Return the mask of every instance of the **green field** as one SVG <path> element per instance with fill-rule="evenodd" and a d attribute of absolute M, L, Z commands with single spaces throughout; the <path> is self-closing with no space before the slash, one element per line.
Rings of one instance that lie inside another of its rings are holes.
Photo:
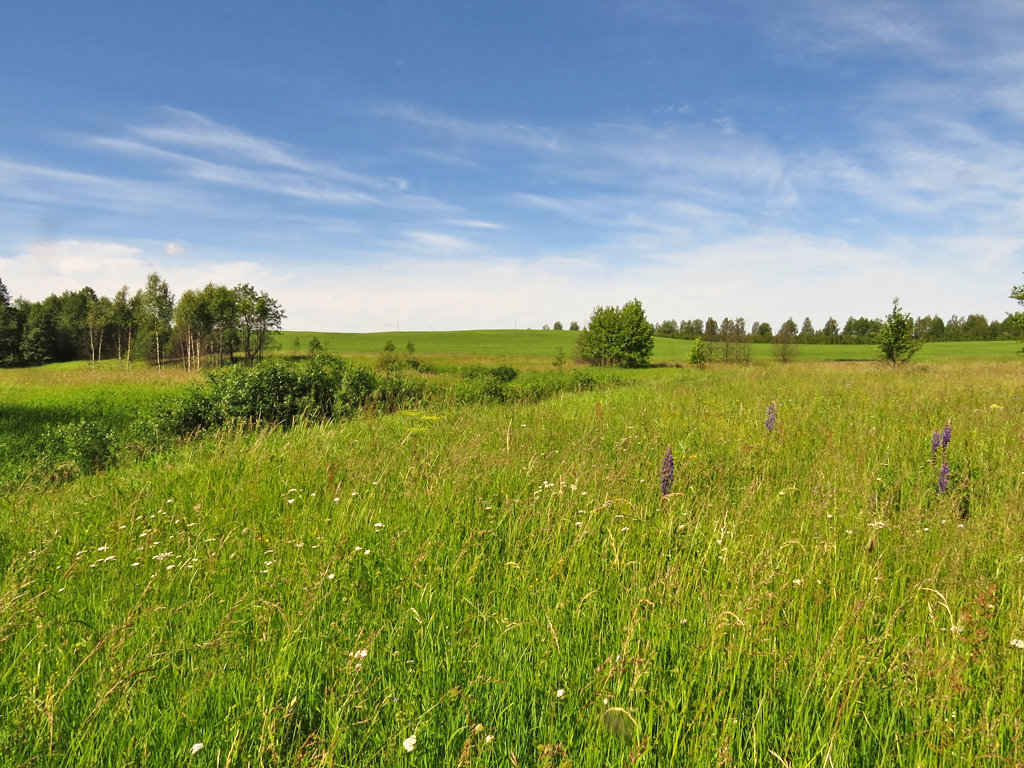
<path fill-rule="evenodd" d="M 559 392 L 540 401 L 468 406 L 436 400 L 417 408 L 283 428 L 229 427 L 56 484 L 35 473 L 4 495 L 0 524 L 0 765 L 547 766 L 909 766 L 1014 765 L 1024 762 L 1024 367 L 1015 360 L 954 360 L 960 345 L 935 345 L 937 356 L 899 369 L 816 361 L 623 372 L 593 392 Z M 114 428 L 189 381 L 182 373 L 56 368 L 0 372 L 3 439 L 17 441 L 35 420 L 88 413 Z M 543 339 L 559 332 L 478 332 L 489 365 L 515 358 L 551 368 Z M 361 340 L 362 350 L 340 348 L 349 336 L 318 334 L 330 350 L 370 356 L 390 337 L 401 351 L 410 333 Z M 416 356 L 474 357 L 456 345 L 432 353 L 433 335 L 416 336 Z M 674 454 L 674 483 L 663 498 L 660 471 L 667 446 Z M 932 435 L 949 422 L 953 435 L 945 451 L 931 451 Z M 689 343 L 658 340 L 665 363 Z M 942 462 L 948 463 L 948 489 L 937 488 Z M 771 403 L 778 412 L 772 431 L 764 423 Z M 516 334 L 507 347 L 491 334 Z"/>
<path fill-rule="evenodd" d="M 402 352 L 410 341 L 414 344 L 416 356 L 428 361 L 463 362 L 478 356 L 523 365 L 525 357 L 533 359 L 525 364 L 533 366 L 548 364 L 561 348 L 568 359 L 573 357 L 578 331 L 497 330 L 367 333 L 327 333 L 283 332 L 277 340 L 278 354 L 305 354 L 310 339 L 315 335 L 327 352 L 351 357 L 371 357 L 379 354 L 389 340 Z M 1021 346 L 1019 341 L 996 341 L 992 342 L 941 342 L 924 345 L 914 359 L 920 361 L 955 359 L 1016 359 Z M 847 361 L 873 361 L 878 359 L 877 346 L 866 345 L 796 345 L 796 362 Z M 658 337 L 655 341 L 652 363 L 658 365 L 687 364 L 692 341 Z M 751 344 L 750 348 L 754 361 L 773 361 L 772 344 Z"/>

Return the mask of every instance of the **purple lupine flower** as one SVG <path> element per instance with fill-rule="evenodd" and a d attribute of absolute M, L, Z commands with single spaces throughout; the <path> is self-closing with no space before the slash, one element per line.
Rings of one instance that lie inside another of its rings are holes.
<path fill-rule="evenodd" d="M 942 433 L 937 431 L 933 433 L 931 440 L 931 451 L 933 460 L 938 450 L 942 437 Z"/>
<path fill-rule="evenodd" d="M 948 463 L 944 460 L 940 470 L 938 481 L 938 493 L 945 493 L 948 487 L 949 477 L 949 472 L 950 472 Z"/>
<path fill-rule="evenodd" d="M 671 445 L 669 445 L 664 455 L 661 467 L 661 492 L 662 496 L 667 496 L 671 491 L 674 478 L 674 460 Z"/>
<path fill-rule="evenodd" d="M 766 416 L 765 425 L 768 432 L 771 433 L 776 425 L 776 420 L 777 416 L 776 409 L 776 405 L 773 401 L 768 407 Z"/>
<path fill-rule="evenodd" d="M 951 435 L 952 431 L 951 422 L 947 421 L 947 423 L 943 429 L 941 438 L 942 442 L 941 445 L 944 450 L 947 447 L 951 439 Z"/>

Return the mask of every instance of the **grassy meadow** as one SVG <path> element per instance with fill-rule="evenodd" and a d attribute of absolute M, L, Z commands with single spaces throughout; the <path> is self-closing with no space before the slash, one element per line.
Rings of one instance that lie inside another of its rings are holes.
<path fill-rule="evenodd" d="M 474 330 L 468 331 L 426 332 L 334 333 L 284 332 L 275 340 L 275 355 L 300 355 L 306 353 L 310 340 L 315 336 L 326 352 L 356 359 L 372 359 L 378 355 L 389 340 L 402 353 L 409 342 L 413 343 L 416 356 L 427 362 L 448 365 L 469 364 L 484 356 L 490 361 L 528 368 L 548 368 L 560 349 L 570 361 L 574 353 L 578 332 L 547 330 Z M 937 342 L 924 345 L 915 357 L 915 361 L 960 360 L 976 360 L 983 361 L 1019 359 L 1020 341 L 1015 341 L 971 342 Z M 879 348 L 871 344 L 845 345 L 795 345 L 795 362 L 824 362 L 877 361 Z M 657 337 L 651 361 L 653 365 L 684 365 L 688 363 L 692 341 Z M 773 361 L 773 344 L 750 344 L 751 356 L 754 361 Z"/>
<path fill-rule="evenodd" d="M 621 372 L 618 383 L 532 402 L 466 406 L 439 404 L 280 428 L 225 428 L 60 484 L 33 475 L 5 493 L 0 523 L 0 765 L 27 766 L 916 766 L 1024 764 L 1024 367 L 1011 360 L 924 360 L 896 370 L 873 364 L 814 361 Z M 145 405 L 145 393 L 185 386 L 182 373 L 53 371 L 0 371 L 3 437 L 11 441 L 34 409 L 85 401 L 113 416 Z M 488 362 L 522 357 L 540 368 L 549 351 L 498 350 Z M 674 455 L 673 487 L 662 497 L 660 469 L 668 446 Z M 952 439 L 933 454 L 932 436 L 949 422 Z M 938 491 L 941 463 L 948 464 L 948 488 Z M 778 419 L 769 431 L 765 415 L 773 402 Z M 403 349 L 407 334 L 388 335 Z"/>

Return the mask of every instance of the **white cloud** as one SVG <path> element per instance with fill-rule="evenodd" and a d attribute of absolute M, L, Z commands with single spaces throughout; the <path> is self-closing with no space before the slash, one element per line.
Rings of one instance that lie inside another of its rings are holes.
<path fill-rule="evenodd" d="M 132 132 L 146 139 L 159 143 L 183 145 L 216 150 L 262 164 L 277 165 L 304 171 L 312 171 L 314 166 L 289 153 L 276 143 L 256 137 L 234 128 L 220 124 L 198 113 L 166 107 L 162 111 L 171 119 L 163 125 L 133 127 Z"/>
<path fill-rule="evenodd" d="M 465 328 L 541 327 L 556 320 L 585 322 L 596 304 L 621 304 L 637 296 L 652 320 L 743 316 L 748 322 L 765 321 L 775 327 L 792 314 L 798 321 L 808 315 L 817 328 L 832 316 L 842 324 L 850 316 L 884 317 L 893 296 L 899 296 L 905 309 L 916 315 L 985 313 L 992 320 L 1015 308 L 1007 293 L 1020 279 L 1024 238 L 937 238 L 919 242 L 892 239 L 874 248 L 856 246 L 842 239 L 814 237 L 788 231 L 767 231 L 701 246 L 683 247 L 672 233 L 615 239 L 587 251 L 549 249 L 526 258 L 452 252 L 442 255 L 368 254 L 361 264 L 290 268 L 289 273 L 267 284 L 288 310 L 288 328 L 325 331 L 431 330 Z M 971 281 L 949 281 L 949 274 L 972 274 Z"/>
<path fill-rule="evenodd" d="M 165 253 L 172 256 L 185 254 L 185 248 L 179 244 L 174 242 L 169 242 L 165 244 Z"/>
<path fill-rule="evenodd" d="M 218 258 L 203 258 L 190 261 L 179 259 L 168 261 L 166 255 L 167 248 L 177 244 L 151 242 L 133 245 L 116 242 L 68 240 L 35 243 L 18 251 L 16 256 L 0 259 L 0 273 L 12 293 L 34 301 L 40 300 L 51 294 L 90 286 L 100 295 L 113 296 L 123 284 L 135 289 L 143 288 L 148 273 L 156 271 L 168 282 L 174 292 L 199 288 L 210 282 L 232 286 L 242 282 L 249 282 L 269 291 L 277 271 L 264 265 L 238 258 L 232 254 L 218 254 Z"/>
<path fill-rule="evenodd" d="M 14 258 L 0 258 L 0 268 L 12 290 L 32 300 L 39 300 L 50 294 L 70 290 L 75 291 L 87 285 L 93 287 L 97 293 L 111 295 L 124 283 L 141 284 L 145 278 L 145 265 L 140 248 L 113 242 L 92 242 L 72 240 L 35 243 Z"/>
<path fill-rule="evenodd" d="M 131 212 L 156 209 L 194 212 L 206 209 L 207 202 L 201 193 L 173 188 L 161 183 L 129 178 L 93 174 L 0 158 L 0 196 L 12 199 L 52 205 L 83 205 Z"/>
<path fill-rule="evenodd" d="M 462 252 L 474 249 L 476 246 L 472 241 L 443 233 L 424 231 L 412 231 L 406 233 L 407 238 L 416 246 L 421 247 L 433 252 L 442 253 Z"/>
<path fill-rule="evenodd" d="M 130 132 L 152 143 L 185 146 L 231 156 L 260 165 L 278 166 L 310 175 L 342 180 L 359 185 L 384 189 L 393 187 L 404 189 L 406 185 L 405 179 L 395 178 L 384 179 L 350 172 L 329 163 L 313 161 L 302 158 L 296 151 L 287 149 L 283 143 L 252 135 L 233 127 L 224 125 L 198 113 L 164 106 L 161 111 L 170 118 L 167 122 L 157 125 L 131 127 Z"/>
<path fill-rule="evenodd" d="M 473 121 L 449 115 L 436 110 L 430 110 L 409 104 L 392 104 L 379 107 L 375 110 L 376 114 L 397 119 L 433 129 L 458 141 L 517 146 L 535 150 L 558 151 L 562 148 L 558 133 L 550 129 L 537 126 L 518 123 Z"/>
<path fill-rule="evenodd" d="M 448 222 L 452 225 L 465 228 L 475 229 L 498 230 L 505 229 L 504 225 L 488 221 L 471 219 L 459 219 Z"/>

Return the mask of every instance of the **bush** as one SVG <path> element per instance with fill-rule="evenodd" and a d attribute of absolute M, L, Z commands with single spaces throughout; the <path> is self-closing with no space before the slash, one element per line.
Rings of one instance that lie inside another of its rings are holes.
<path fill-rule="evenodd" d="M 249 424 L 289 424 L 300 416 L 320 419 L 333 417 L 338 412 L 346 416 L 370 400 L 378 385 L 377 379 L 369 371 L 349 364 L 335 356 L 323 354 L 292 365 L 270 360 L 249 368 L 238 366 L 211 372 L 204 384 L 189 388 L 184 393 L 164 402 L 156 411 L 154 432 L 186 436 L 233 421 Z"/>
<path fill-rule="evenodd" d="M 203 430 L 220 426 L 224 420 L 224 411 L 214 394 L 211 386 L 192 386 L 179 395 L 168 399 L 158 409 L 154 416 L 155 432 L 160 433 L 165 432 L 178 437 L 193 435 Z"/>
<path fill-rule="evenodd" d="M 512 366 L 504 365 L 494 366 L 490 367 L 479 364 L 472 364 L 474 365 L 465 366 L 460 369 L 460 373 L 465 377 L 471 379 L 478 379 L 489 378 L 502 383 L 508 383 L 516 379 L 520 372 Z"/>
<path fill-rule="evenodd" d="M 101 423 L 85 419 L 75 422 L 47 427 L 43 435 L 40 456 L 41 462 L 48 472 L 64 478 L 70 477 L 78 473 L 89 474 L 104 469 L 114 462 L 116 440 L 112 431 L 105 429 Z"/>
<path fill-rule="evenodd" d="M 349 366 L 346 370 L 336 394 L 335 400 L 339 413 L 343 415 L 349 415 L 359 409 L 369 401 L 378 386 L 378 379 L 372 372 L 357 366 Z"/>
<path fill-rule="evenodd" d="M 690 350 L 689 359 L 690 364 L 702 369 L 708 364 L 711 356 L 709 348 L 699 336 L 693 343 Z"/>
<path fill-rule="evenodd" d="M 635 299 L 621 307 L 596 307 L 585 330 L 581 331 L 577 339 L 577 354 L 580 359 L 593 365 L 631 367 L 642 367 L 649 363 L 654 348 L 654 327 L 648 322 L 640 301 Z"/>
<path fill-rule="evenodd" d="M 922 345 L 922 340 L 914 337 L 914 320 L 910 314 L 902 311 L 898 303 L 898 298 L 894 298 L 892 310 L 879 330 L 875 333 L 875 340 L 878 345 L 880 357 L 894 366 L 900 365 L 909 361 Z"/>
<path fill-rule="evenodd" d="M 489 373 L 490 377 L 499 382 L 508 383 L 516 379 L 519 373 L 517 369 L 507 365 L 501 365 L 491 368 Z"/>

